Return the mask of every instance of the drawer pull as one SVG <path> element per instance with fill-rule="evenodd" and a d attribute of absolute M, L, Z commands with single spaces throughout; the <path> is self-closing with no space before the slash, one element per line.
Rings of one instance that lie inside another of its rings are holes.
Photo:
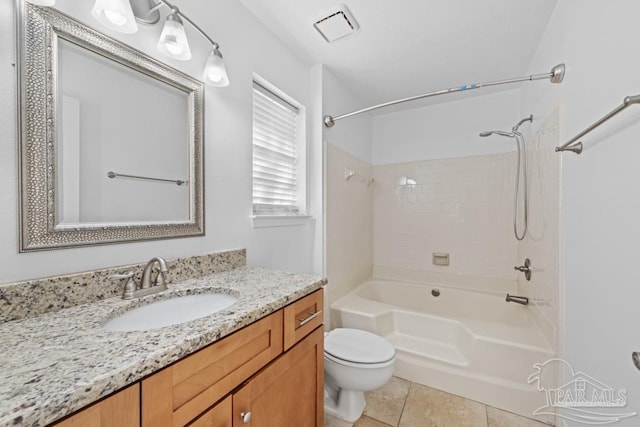
<path fill-rule="evenodd" d="M 247 424 L 250 422 L 252 414 L 251 412 L 241 412 L 240 415 L 241 421 L 242 419 L 243 424 Z"/>
<path fill-rule="evenodd" d="M 320 310 L 314 313 L 312 312 L 307 313 L 310 315 L 307 318 L 303 319 L 299 319 L 299 326 L 302 326 L 309 322 L 321 314 L 322 314 L 322 310 Z"/>

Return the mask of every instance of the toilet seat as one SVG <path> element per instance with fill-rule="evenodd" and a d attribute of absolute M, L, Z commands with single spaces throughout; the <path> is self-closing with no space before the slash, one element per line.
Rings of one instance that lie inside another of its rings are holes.
<path fill-rule="evenodd" d="M 337 328 L 327 334 L 325 338 L 325 357 L 343 365 L 352 366 L 375 368 L 387 366 L 393 363 L 395 359 L 395 349 L 388 341 L 381 337 L 369 332 L 357 329 L 343 328 Z"/>
<path fill-rule="evenodd" d="M 395 363 L 395 356 L 391 359 L 387 361 L 378 363 L 364 363 L 352 362 L 341 359 L 333 356 L 326 352 L 324 354 L 325 362 L 332 361 L 340 365 L 347 367 L 359 368 L 364 370 L 369 369 L 379 369 L 394 365 Z"/>

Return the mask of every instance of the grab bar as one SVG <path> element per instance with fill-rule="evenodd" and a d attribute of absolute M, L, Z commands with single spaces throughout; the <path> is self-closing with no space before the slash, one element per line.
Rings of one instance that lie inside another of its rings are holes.
<path fill-rule="evenodd" d="M 625 97 L 622 104 L 616 108 L 596 122 L 580 133 L 563 145 L 555 148 L 555 152 L 567 151 L 571 151 L 577 154 L 581 153 L 583 149 L 583 145 L 582 142 L 578 141 L 582 137 L 596 128 L 631 105 L 640 103 L 640 95 L 636 95 L 634 96 L 629 96 Z"/>
<path fill-rule="evenodd" d="M 106 174 L 110 178 L 124 177 L 129 178 L 139 179 L 153 181 L 174 183 L 180 186 L 189 182 L 187 181 L 179 180 L 175 180 L 159 178 L 139 176 L 126 174 L 122 174 L 110 171 Z"/>

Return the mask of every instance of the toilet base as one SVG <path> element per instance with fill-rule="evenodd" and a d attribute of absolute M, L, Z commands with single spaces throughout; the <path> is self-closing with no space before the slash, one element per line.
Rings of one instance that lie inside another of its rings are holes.
<path fill-rule="evenodd" d="M 342 420 L 352 423 L 358 420 L 363 414 L 365 406 L 365 399 L 364 392 L 360 391 L 348 390 L 340 389 L 338 393 L 337 399 L 333 398 L 330 393 L 326 393 L 324 401 L 324 409 L 326 413 Z"/>

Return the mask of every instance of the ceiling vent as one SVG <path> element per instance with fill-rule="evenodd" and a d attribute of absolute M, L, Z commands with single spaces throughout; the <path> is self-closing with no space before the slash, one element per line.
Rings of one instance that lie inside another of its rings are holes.
<path fill-rule="evenodd" d="M 314 26 L 326 41 L 330 43 L 334 41 L 347 36 L 357 31 L 359 27 L 353 16 L 344 4 L 339 6 L 314 23 Z"/>

